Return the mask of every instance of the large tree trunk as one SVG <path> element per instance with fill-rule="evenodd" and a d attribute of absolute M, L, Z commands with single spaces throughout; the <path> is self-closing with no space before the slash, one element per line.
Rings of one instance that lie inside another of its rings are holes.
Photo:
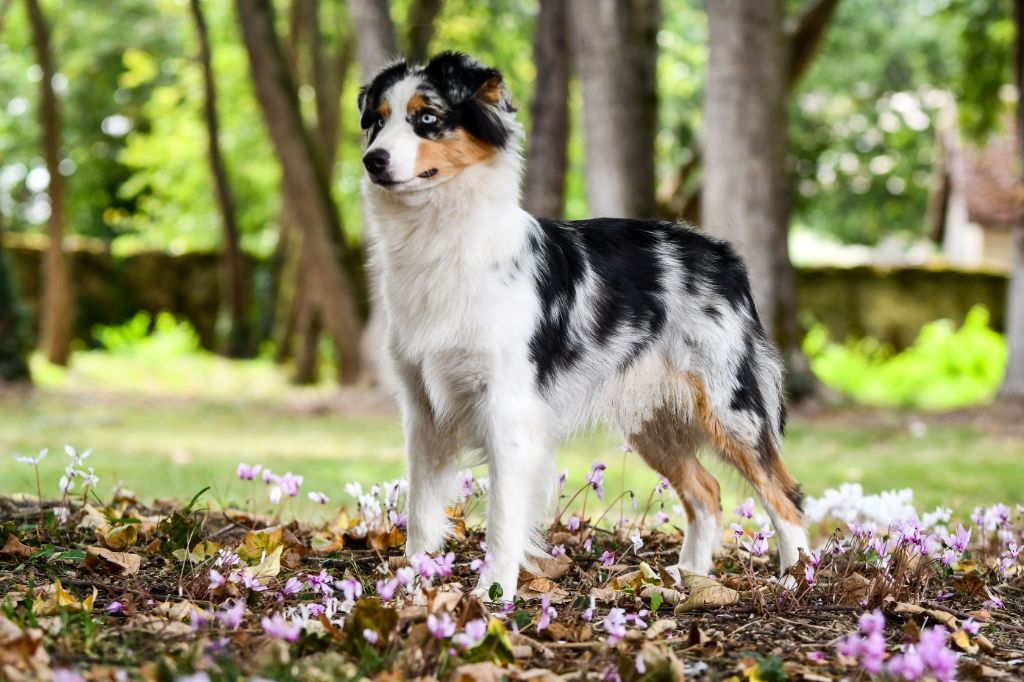
<path fill-rule="evenodd" d="M 1006 338 L 1009 350 L 1009 359 L 1000 393 L 1002 398 L 1024 399 L 1024 222 L 1018 217 L 1013 240 L 1014 249 L 1007 304 Z M 1015 67 L 1018 92 L 1024 92 L 1024 0 L 1016 0 L 1015 5 L 1016 38 Z M 1024 165 L 1024 103 L 1017 102 L 1017 139 L 1021 164 Z"/>
<path fill-rule="evenodd" d="M 787 54 L 783 38 L 783 0 L 717 0 L 708 4 L 709 28 L 709 58 L 704 107 L 704 151 L 703 226 L 712 234 L 732 241 L 746 261 L 761 317 L 769 334 L 774 334 L 779 307 L 778 242 L 787 231 L 790 183 L 784 166 L 787 151 L 785 106 Z"/>
<path fill-rule="evenodd" d="M 26 0 L 36 57 L 42 72 L 40 83 L 40 121 L 43 134 L 43 156 L 49 176 L 48 193 L 51 211 L 47 229 L 50 242 L 44 258 L 43 274 L 44 292 L 41 317 L 40 332 L 42 349 L 49 361 L 62 366 L 68 363 L 70 351 L 71 307 L 63 233 L 63 184 L 59 168 L 61 139 L 58 104 L 52 81 L 56 72 L 50 42 L 50 28 L 41 10 L 38 0 Z"/>
<path fill-rule="evenodd" d="M 326 172 L 302 121 L 294 82 L 290 74 L 274 29 L 274 13 L 270 0 L 236 0 L 243 38 L 249 57 L 256 93 L 275 148 L 280 159 L 288 193 L 294 198 L 293 207 L 298 221 L 302 226 L 304 239 L 309 240 L 317 256 L 312 279 L 323 308 L 324 323 L 334 338 L 342 342 L 339 359 L 343 382 L 354 382 L 360 371 L 359 342 L 361 327 L 355 287 L 345 268 L 349 260 L 339 217 L 328 187 Z"/>
<path fill-rule="evenodd" d="M 534 62 L 536 69 L 536 78 L 530 112 L 532 127 L 528 143 L 526 172 L 524 184 L 524 203 L 527 210 L 535 215 L 556 218 L 563 215 L 569 129 L 569 110 L 568 103 L 571 62 L 567 22 L 568 0 L 541 0 L 534 37 Z"/>
<path fill-rule="evenodd" d="M 582 81 L 585 139 L 587 152 L 585 165 L 589 210 L 592 215 L 631 217 L 652 217 L 655 211 L 654 139 L 657 127 L 656 40 L 660 19 L 659 0 L 572 0 L 570 5 L 575 61 Z"/>
<path fill-rule="evenodd" d="M 0 385 L 7 383 L 31 383 L 31 375 L 27 359 L 30 347 L 26 326 L 25 316 L 16 292 L 12 275 L 9 269 L 4 246 L 2 225 L 0 225 Z"/>
<path fill-rule="evenodd" d="M 246 357 L 252 355 L 247 301 L 248 297 L 234 200 L 219 143 L 219 121 L 216 103 L 216 92 L 208 30 L 200 0 L 189 0 L 199 42 L 199 57 L 204 77 L 204 115 L 208 136 L 208 157 L 223 229 L 224 249 L 224 274 L 229 312 L 229 328 L 226 350 L 227 356 L 237 358 Z"/>
<path fill-rule="evenodd" d="M 443 0 L 412 0 L 408 15 L 408 24 L 407 41 L 408 47 L 407 56 L 409 60 L 415 63 L 424 63 L 428 57 L 429 45 L 435 31 L 435 21 L 443 6 Z"/>
<path fill-rule="evenodd" d="M 384 65 L 398 54 L 395 27 L 388 10 L 388 0 L 350 0 L 349 8 L 356 34 L 356 46 L 362 82 L 367 84 Z M 386 318 L 379 288 L 372 277 L 369 284 L 370 302 L 369 318 L 361 341 L 361 345 L 365 366 L 361 382 L 368 384 L 379 384 L 389 387 L 392 382 L 384 370 L 381 353 L 385 345 Z M 377 229 L 368 213 L 363 211 L 363 246 L 366 251 L 371 250 Z"/>

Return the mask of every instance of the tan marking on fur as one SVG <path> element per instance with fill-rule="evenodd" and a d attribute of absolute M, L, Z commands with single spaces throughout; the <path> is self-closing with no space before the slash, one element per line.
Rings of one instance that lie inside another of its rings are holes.
<path fill-rule="evenodd" d="M 494 157 L 498 152 L 497 148 L 469 134 L 463 128 L 458 128 L 451 134 L 436 140 L 423 139 L 419 143 L 417 159 L 413 173 L 417 175 L 437 168 L 436 178 L 450 176 L 469 166 L 486 161 Z"/>
<path fill-rule="evenodd" d="M 709 440 L 728 462 L 734 465 L 759 493 L 765 504 L 776 510 L 782 518 L 788 522 L 799 525 L 802 521 L 802 515 L 786 494 L 787 490 L 792 490 L 796 484 L 776 453 L 772 459 L 771 472 L 766 471 L 760 463 L 759 455 L 756 450 L 730 435 L 713 412 L 703 379 L 695 374 L 687 373 L 684 377 L 694 393 L 697 416 Z"/>
<path fill-rule="evenodd" d="M 407 105 L 407 114 L 413 114 L 420 109 L 428 106 L 428 103 L 424 97 L 419 94 L 415 94 L 410 99 Z"/>
<path fill-rule="evenodd" d="M 384 100 L 377 109 L 377 113 L 383 118 L 386 119 L 390 116 L 391 112 L 391 108 L 389 102 L 386 100 Z"/>
<path fill-rule="evenodd" d="M 500 76 L 493 76 L 483 83 L 477 90 L 474 96 L 492 105 L 497 105 L 501 99 L 501 86 L 502 80 Z"/>
<path fill-rule="evenodd" d="M 650 467 L 669 481 L 686 510 L 688 520 L 693 522 L 697 515 L 694 505 L 698 505 L 704 510 L 714 515 L 717 520 L 721 520 L 720 487 L 714 476 L 703 467 L 692 451 L 687 451 L 685 443 L 689 440 L 684 433 L 685 429 L 672 428 L 664 414 L 662 419 L 657 418 L 646 424 L 642 432 L 629 437 L 628 441 L 631 447 L 638 452 Z M 669 428 L 675 433 L 664 433 L 663 428 Z"/>

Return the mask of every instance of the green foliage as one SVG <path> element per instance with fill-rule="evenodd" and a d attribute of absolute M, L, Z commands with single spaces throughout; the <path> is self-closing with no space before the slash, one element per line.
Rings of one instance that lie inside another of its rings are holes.
<path fill-rule="evenodd" d="M 115 355 L 126 356 L 155 361 L 184 357 L 201 352 L 199 338 L 194 329 L 185 321 L 177 321 L 170 313 L 159 313 L 154 321 L 148 312 L 139 312 L 132 319 L 120 326 L 109 326 L 99 325 L 94 328 L 93 335 L 107 352 Z"/>
<path fill-rule="evenodd" d="M 1006 108 L 1006 102 L 996 95 L 1003 85 L 1013 82 L 1012 53 L 1015 35 L 1012 0 L 951 0 L 949 11 L 963 17 L 964 25 L 958 45 L 959 56 L 963 67 L 957 90 L 961 125 L 966 134 L 975 139 L 981 139 L 996 126 L 1000 115 Z"/>
<path fill-rule="evenodd" d="M 866 404 L 934 409 L 954 408 L 979 403 L 992 398 L 998 390 L 1004 372 L 1008 351 L 1002 336 L 988 327 L 989 312 L 981 307 L 974 307 L 967 316 L 962 327 L 956 330 L 949 321 L 937 321 L 923 327 L 913 346 L 896 354 L 869 338 L 840 345 L 829 343 L 826 330 L 820 325 L 812 328 L 803 345 L 816 375 L 828 385 Z"/>

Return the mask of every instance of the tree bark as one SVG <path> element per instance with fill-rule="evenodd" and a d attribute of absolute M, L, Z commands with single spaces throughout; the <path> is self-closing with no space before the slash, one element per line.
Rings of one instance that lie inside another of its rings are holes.
<path fill-rule="evenodd" d="M 1024 225 L 1018 213 L 1018 218 L 1013 237 L 1014 251 L 1007 303 L 1006 326 L 1006 339 L 1009 351 L 1009 358 L 1003 383 L 1000 392 L 1000 397 L 1008 399 L 1024 399 Z M 1015 22 L 1017 31 L 1015 57 L 1015 75 L 1019 92 L 1023 92 L 1024 82 L 1024 0 L 1015 0 Z M 1017 138 L 1020 159 L 1024 164 L 1024 104 L 1018 101 L 1016 114 Z"/>
<path fill-rule="evenodd" d="M 567 19 L 569 0 L 541 0 L 536 25 L 534 43 L 534 60 L 536 75 L 533 100 L 531 104 L 531 130 L 529 138 L 524 186 L 524 206 L 530 212 L 539 216 L 558 218 L 563 216 L 569 130 L 569 109 L 568 104 L 571 61 Z"/>
<path fill-rule="evenodd" d="M 407 56 L 409 60 L 415 63 L 424 63 L 428 57 L 429 44 L 435 32 L 435 21 L 443 6 L 443 0 L 413 0 L 408 13 L 408 26 L 407 41 L 408 47 Z"/>
<path fill-rule="evenodd" d="M 360 65 L 361 81 L 367 84 L 385 64 L 398 55 L 395 27 L 388 10 L 388 0 L 350 0 L 349 9 L 356 35 L 356 54 Z M 391 383 L 390 377 L 385 373 L 381 355 L 386 331 L 386 318 L 379 288 L 372 278 L 368 286 L 370 297 L 369 317 L 361 342 L 365 367 L 361 382 L 367 384 L 380 384 L 388 388 Z M 363 247 L 365 252 L 369 251 L 375 238 L 376 228 L 370 215 L 363 211 Z"/>
<path fill-rule="evenodd" d="M 783 0 L 718 0 L 708 4 L 709 28 L 709 58 L 704 110 L 704 151 L 703 226 L 712 234 L 730 240 L 746 261 L 761 317 L 768 333 L 774 336 L 779 300 L 778 254 L 780 237 L 787 232 L 789 203 L 787 195 L 790 184 L 784 165 L 787 151 L 785 105 L 786 51 L 783 39 Z"/>
<path fill-rule="evenodd" d="M 43 273 L 44 291 L 41 320 L 41 347 L 49 361 L 58 365 L 68 365 L 70 352 L 71 307 L 66 258 L 64 250 L 63 183 L 59 168 L 61 140 L 59 106 L 52 82 L 56 72 L 52 52 L 50 27 L 37 0 L 26 0 L 28 15 L 36 57 L 42 72 L 40 84 L 40 120 L 43 133 L 43 155 L 49 176 L 48 193 L 51 209 L 47 229 L 50 242 L 44 258 Z"/>
<path fill-rule="evenodd" d="M 575 60 L 582 84 L 586 151 L 585 169 L 589 212 L 594 216 L 651 217 L 655 212 L 654 140 L 657 127 L 657 93 L 656 82 L 657 32 L 660 21 L 659 0 L 570 0 L 571 21 Z"/>
<path fill-rule="evenodd" d="M 252 352 L 248 314 L 248 288 L 244 271 L 235 204 L 219 142 L 219 120 L 216 101 L 216 91 L 208 29 L 201 5 L 201 0 L 189 0 L 199 42 L 199 56 L 204 78 L 204 115 L 208 136 L 208 156 L 219 211 L 221 215 L 224 245 L 224 278 L 226 285 L 230 323 L 225 353 L 230 357 L 238 358 L 251 356 Z"/>
<path fill-rule="evenodd" d="M 0 224 L 0 385 L 7 383 L 31 383 L 31 374 L 28 362 L 28 355 L 30 351 L 24 311 L 21 306 L 7 261 L 3 238 L 3 226 Z"/>
<path fill-rule="evenodd" d="M 317 256 L 312 275 L 313 287 L 323 304 L 323 323 L 341 343 L 339 359 L 343 383 L 355 382 L 360 370 L 359 339 L 361 328 L 356 290 L 346 269 L 349 260 L 339 217 L 328 187 L 327 174 L 302 120 L 294 82 L 288 69 L 274 30 L 274 13 L 270 0 L 236 0 L 243 38 L 248 53 L 257 97 L 283 170 L 287 191 L 294 199 L 293 206 L 305 240 L 309 240 Z"/>

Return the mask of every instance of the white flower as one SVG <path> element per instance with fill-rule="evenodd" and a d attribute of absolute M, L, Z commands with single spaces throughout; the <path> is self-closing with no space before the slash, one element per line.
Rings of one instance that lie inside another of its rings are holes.
<path fill-rule="evenodd" d="M 281 486 L 275 485 L 270 488 L 269 493 L 269 497 L 272 504 L 277 504 L 281 501 L 283 492 Z"/>
<path fill-rule="evenodd" d="M 62 494 L 66 494 L 74 488 L 75 484 L 73 478 L 66 475 L 62 475 L 59 481 L 59 487 Z"/>
<path fill-rule="evenodd" d="M 639 528 L 634 528 L 630 534 L 629 538 L 632 544 L 634 552 L 639 551 L 643 547 L 643 543 L 640 532 Z"/>
<path fill-rule="evenodd" d="M 345 489 L 348 494 L 357 499 L 361 497 L 363 493 L 361 485 L 359 482 L 350 482 L 345 485 Z"/>
<path fill-rule="evenodd" d="M 14 459 L 20 463 L 37 465 L 48 455 L 48 449 L 44 448 L 35 457 L 14 455 Z"/>

